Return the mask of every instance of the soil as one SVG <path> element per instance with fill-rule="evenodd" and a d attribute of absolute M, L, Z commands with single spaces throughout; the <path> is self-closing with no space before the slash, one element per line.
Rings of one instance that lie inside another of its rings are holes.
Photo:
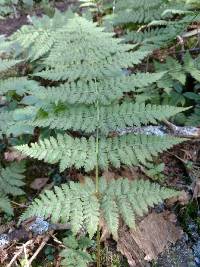
<path fill-rule="evenodd" d="M 17 16 L 13 15 L 4 19 L 0 19 L 0 35 L 4 35 L 8 36 L 15 32 L 18 29 L 23 25 L 28 24 L 28 21 L 27 16 L 30 15 L 35 15 L 35 14 L 40 16 L 43 12 L 42 8 L 36 8 L 38 9 L 28 10 L 18 10 L 17 12 Z M 66 11 L 69 8 L 73 6 L 78 1 L 76 0 L 66 0 L 61 2 L 57 1 L 55 2 L 55 6 L 58 10 L 62 11 Z"/>

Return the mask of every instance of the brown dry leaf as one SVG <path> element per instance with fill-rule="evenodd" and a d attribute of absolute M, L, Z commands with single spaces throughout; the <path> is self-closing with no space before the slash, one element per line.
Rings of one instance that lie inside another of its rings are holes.
<path fill-rule="evenodd" d="M 100 217 L 99 225 L 102 233 L 101 236 L 100 240 L 101 242 L 105 242 L 110 236 L 110 235 L 106 222 L 105 224 L 105 219 L 104 221 L 103 216 Z"/>
<path fill-rule="evenodd" d="M 41 190 L 47 183 L 49 179 L 50 178 L 37 178 L 30 184 L 30 188 L 36 190 Z"/>
<path fill-rule="evenodd" d="M 193 192 L 193 198 L 196 199 L 200 197 L 200 179 L 198 179 L 195 183 L 194 189 Z"/>
<path fill-rule="evenodd" d="M 9 151 L 4 153 L 4 158 L 5 160 L 10 162 L 15 161 L 15 160 L 20 161 L 26 158 L 26 156 L 21 154 L 19 151 Z"/>
<path fill-rule="evenodd" d="M 85 180 L 85 176 L 81 173 L 77 173 L 77 177 L 78 181 L 82 184 L 84 184 Z"/>
<path fill-rule="evenodd" d="M 174 197 L 171 198 L 166 201 L 166 205 L 169 207 L 173 206 L 176 202 L 179 202 L 180 205 L 184 205 L 183 206 L 188 204 L 191 198 L 188 192 L 187 192 L 183 190 L 182 190 L 178 196 Z"/>
<path fill-rule="evenodd" d="M 125 177 L 129 179 L 129 180 L 133 180 L 137 179 L 141 176 L 138 168 L 136 167 L 125 167 L 120 171 L 120 175 L 123 177 Z"/>
<path fill-rule="evenodd" d="M 125 227 L 121 227 L 119 231 L 119 238 L 117 248 L 127 259 L 131 267 L 139 266 L 143 266 L 143 258 L 147 261 L 151 261 L 157 258 L 158 255 L 165 250 L 170 243 L 174 244 L 178 240 L 180 239 L 183 233 L 182 229 L 180 227 L 176 227 L 172 222 L 167 219 L 166 213 L 157 214 L 153 212 L 143 219 L 139 224 L 136 230 L 129 230 Z"/>
<path fill-rule="evenodd" d="M 107 171 L 109 170 L 105 171 L 102 173 L 102 176 L 106 178 L 108 180 L 110 180 L 115 179 L 119 177 L 119 175 L 116 176 L 116 173 L 111 171 Z"/>

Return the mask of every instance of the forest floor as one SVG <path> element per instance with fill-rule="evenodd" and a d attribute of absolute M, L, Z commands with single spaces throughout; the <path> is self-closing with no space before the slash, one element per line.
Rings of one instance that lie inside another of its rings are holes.
<path fill-rule="evenodd" d="M 168 202 L 153 209 L 151 214 L 159 214 L 163 216 L 166 226 L 157 224 L 161 217 L 154 217 L 153 223 L 157 231 L 163 232 L 161 236 L 155 236 L 154 245 L 151 241 L 144 249 L 145 254 L 151 253 L 157 255 L 159 251 L 158 260 L 150 264 L 146 263 L 146 266 L 169 267 L 200 267 L 200 211 L 198 199 L 200 195 L 200 141 L 189 141 L 184 144 L 176 147 L 172 150 L 162 156 L 162 160 L 165 164 L 164 176 L 158 178 L 161 185 L 163 179 L 170 186 L 175 187 L 182 192 L 181 197 Z M 58 170 L 46 167 L 33 161 L 28 168 L 28 173 L 30 180 L 27 185 L 28 199 L 31 200 L 46 186 L 51 186 L 52 182 L 60 182 L 66 180 L 69 176 L 75 180 L 81 180 L 81 174 L 72 170 L 71 173 L 66 173 L 60 177 Z M 10 35 L 23 25 L 28 23 L 27 15 L 31 15 L 36 12 L 39 17 L 43 12 L 39 9 L 29 11 L 17 12 L 16 16 L 0 20 L 0 35 Z M 111 241 L 107 241 L 102 252 L 102 256 L 105 266 L 128 266 L 126 259 L 120 256 L 116 250 L 116 244 Z M 46 244 L 45 252 L 40 252 L 38 259 L 34 266 L 53 266 L 51 256 L 55 254 L 57 245 L 53 236 Z M 123 169 L 117 172 L 110 170 L 109 175 L 113 177 L 124 175 L 131 179 L 135 179 L 138 175 L 144 175 L 141 171 L 136 168 L 130 169 Z M 56 3 L 56 7 L 61 10 L 65 10 L 75 2 L 73 1 L 63 1 Z M 152 217 L 148 217 L 149 221 L 142 220 L 143 224 L 143 231 L 149 232 Z M 178 238 L 171 237 L 171 223 L 175 227 L 173 232 Z M 9 253 L 16 248 L 13 245 Z M 50 173 L 50 178 L 43 180 Z M 129 242 L 127 238 L 124 242 Z M 194 183 L 195 179 L 199 182 Z"/>

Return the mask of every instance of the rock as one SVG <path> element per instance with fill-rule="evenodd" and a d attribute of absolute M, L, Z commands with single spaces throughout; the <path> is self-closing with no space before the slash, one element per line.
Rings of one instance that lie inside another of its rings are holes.
<path fill-rule="evenodd" d="M 171 247 L 166 251 L 160 255 L 157 262 L 157 266 L 160 267 L 178 267 L 176 266 L 185 267 L 196 267 L 195 261 L 192 250 L 190 249 L 184 239 L 183 239 L 179 241 L 175 244 L 175 245 Z"/>

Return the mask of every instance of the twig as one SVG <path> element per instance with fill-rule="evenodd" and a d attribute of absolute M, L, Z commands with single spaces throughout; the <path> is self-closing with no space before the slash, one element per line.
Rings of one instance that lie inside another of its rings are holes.
<path fill-rule="evenodd" d="M 48 241 L 50 237 L 50 235 L 46 235 L 48 236 L 45 236 L 42 242 L 38 248 L 28 262 L 28 264 L 24 267 L 28 267 L 32 265 L 31 264 L 35 258 L 36 258 L 40 251 L 41 251 Z M 53 231 L 51 231 L 51 234 L 53 234 Z"/>
<path fill-rule="evenodd" d="M 14 256 L 11 260 L 7 266 L 8 267 L 12 267 L 12 265 L 23 252 L 24 251 L 24 247 L 26 247 L 30 244 L 32 243 L 32 239 L 28 241 L 19 249 L 19 250 Z"/>
<path fill-rule="evenodd" d="M 22 204 L 18 203 L 14 201 L 11 201 L 11 203 L 21 208 L 27 208 L 29 206 Z"/>
<path fill-rule="evenodd" d="M 52 234 L 51 237 L 52 237 L 54 242 L 60 245 L 58 246 L 64 248 L 65 248 L 65 247 L 61 241 L 57 239 L 57 237 L 56 236 Z"/>
<path fill-rule="evenodd" d="M 25 262 L 27 265 L 27 267 L 30 267 L 28 263 L 28 258 L 26 250 L 26 247 L 23 243 L 24 254 Z"/>
<path fill-rule="evenodd" d="M 186 32 L 182 34 L 182 38 L 187 38 L 195 35 L 199 35 L 200 34 L 200 30 L 198 27 L 197 29 L 187 32 Z"/>

